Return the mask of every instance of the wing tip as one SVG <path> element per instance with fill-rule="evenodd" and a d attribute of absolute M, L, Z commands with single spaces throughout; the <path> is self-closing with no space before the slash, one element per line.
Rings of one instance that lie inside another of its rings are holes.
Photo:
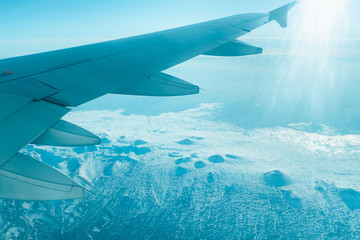
<path fill-rule="evenodd" d="M 297 3 L 298 5 L 298 1 L 292 1 L 292 2 L 273 10 L 269 12 L 269 22 L 273 20 L 275 20 L 282 28 L 286 28 L 288 25 L 288 13 Z"/>

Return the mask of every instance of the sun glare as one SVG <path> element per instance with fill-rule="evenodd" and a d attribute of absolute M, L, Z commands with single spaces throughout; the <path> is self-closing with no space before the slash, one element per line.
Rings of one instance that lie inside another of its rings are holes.
<path fill-rule="evenodd" d="M 348 0 L 302 0 L 299 5 L 299 13 L 300 13 L 297 26 L 299 27 L 294 41 L 294 45 L 300 47 L 305 47 L 309 48 L 309 45 L 316 46 L 317 50 L 316 52 L 320 54 L 324 54 L 328 53 L 330 47 L 334 48 L 334 46 L 340 38 L 343 38 L 348 26 L 348 22 L 346 12 L 348 6 Z"/>
<path fill-rule="evenodd" d="M 329 116 L 329 104 L 336 96 L 340 80 L 337 76 L 337 67 L 335 60 L 342 56 L 347 40 L 349 23 L 348 16 L 349 0 L 300 0 L 299 4 L 290 18 L 294 21 L 292 25 L 294 30 L 286 41 L 290 39 L 289 52 L 291 62 L 282 63 L 287 67 L 287 71 L 280 73 L 278 81 L 274 88 L 274 97 L 276 102 L 282 102 L 290 112 L 297 113 L 303 111 L 310 119 L 318 121 L 326 121 Z"/>

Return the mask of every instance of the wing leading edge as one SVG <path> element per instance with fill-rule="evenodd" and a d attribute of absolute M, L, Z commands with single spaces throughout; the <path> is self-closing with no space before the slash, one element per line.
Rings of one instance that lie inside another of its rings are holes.
<path fill-rule="evenodd" d="M 262 53 L 262 49 L 237 40 L 237 38 L 273 20 L 277 21 L 281 27 L 287 27 L 287 13 L 297 2 L 293 2 L 267 13 L 242 14 L 188 26 L 134 37 L 32 55 L 0 60 L 0 121 L 0 198 L 6 198 L 24 200 L 54 200 L 84 197 L 84 190 L 80 185 L 56 170 L 30 157 L 17 153 L 28 144 L 63 146 L 81 146 L 101 143 L 99 138 L 86 130 L 60 119 L 70 110 L 68 106 L 77 106 L 108 93 L 153 96 L 179 96 L 199 93 L 199 87 L 180 79 L 161 72 L 171 67 L 202 54 L 217 56 L 242 56 Z"/>

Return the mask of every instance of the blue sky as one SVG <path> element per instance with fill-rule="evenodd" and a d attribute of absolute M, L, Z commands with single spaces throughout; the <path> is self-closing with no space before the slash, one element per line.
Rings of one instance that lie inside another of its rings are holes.
<path fill-rule="evenodd" d="M 0 27 L 7 30 L 1 35 L 0 40 L 4 42 L 1 47 L 1 55 L 11 56 L 24 53 L 64 47 L 105 40 L 125 37 L 199 22 L 245 12 L 267 11 L 280 5 L 284 1 L 275 1 L 271 3 L 263 4 L 261 0 L 252 1 L 250 5 L 247 1 L 230 1 L 224 2 L 216 0 L 204 1 L 167 1 L 163 0 L 149 1 L 138 0 L 126 1 L 113 0 L 109 1 L 67 1 L 37 0 L 33 1 L 15 0 L 5 0 L 0 3 L 2 11 L 0 18 Z M 21 44 L 14 47 L 18 40 Z M 7 51 L 5 45 L 9 47 Z"/>
<path fill-rule="evenodd" d="M 221 0 L 174 1 L 156 0 L 152 1 L 136 0 L 127 1 L 111 0 L 104 1 L 94 0 L 89 1 L 83 0 L 72 1 L 39 0 L 30 1 L 22 0 L 5 0 L 0 3 L 1 10 L 0 25 L 3 33 L 0 37 L 0 57 L 5 57 L 49 50 L 100 41 L 125 37 L 204 21 L 240 13 L 253 12 L 266 12 L 288 2 L 281 0 L 255 0 L 251 1 L 239 0 L 219 1 Z M 347 7 L 346 12 L 351 22 L 357 23 L 359 19 L 356 12 L 360 5 L 356 0 L 317 0 L 311 5 L 320 12 L 325 10 L 323 4 L 316 4 L 316 2 L 325 2 L 325 6 L 332 5 L 337 6 L 331 2 L 346 2 Z M 281 37 L 285 34 L 281 29 L 270 26 L 265 26 L 250 35 L 256 37 Z M 286 33 L 289 37 L 296 32 L 299 24 L 303 19 L 301 11 L 309 11 L 298 6 L 292 13 L 292 23 Z M 354 23 L 350 32 L 340 23 L 345 19 L 339 19 L 340 21 L 331 27 L 341 30 L 336 33 L 340 37 L 360 37 L 360 31 Z"/>
<path fill-rule="evenodd" d="M 291 11 L 288 29 L 282 29 L 273 22 L 256 30 L 243 38 L 246 42 L 264 48 L 264 55 L 236 58 L 224 58 L 200 57 L 168 70 L 168 73 L 199 85 L 206 90 L 195 96 L 169 98 L 165 101 L 161 98 L 122 96 L 107 96 L 80 107 L 79 109 L 110 109 L 125 108 L 127 113 L 158 114 L 163 112 L 184 110 L 204 102 L 224 103 L 224 119 L 246 126 L 266 126 L 281 125 L 294 122 L 318 122 L 345 128 L 355 129 L 360 118 L 357 104 L 360 100 L 358 78 L 360 32 L 358 11 L 360 4 L 359 0 L 301 0 L 299 5 Z M 18 0 L 6 0 L 0 2 L 0 27 L 4 33 L 0 35 L 0 58 L 16 56 L 136 35 L 247 12 L 267 12 L 289 2 L 281 0 L 255 0 L 251 1 L 239 0 L 226 0 L 168 1 L 162 0 L 146 1 L 142 0 L 122 1 L 109 0 L 105 1 L 87 1 L 83 0 L 73 1 L 36 0 L 32 1 Z"/>

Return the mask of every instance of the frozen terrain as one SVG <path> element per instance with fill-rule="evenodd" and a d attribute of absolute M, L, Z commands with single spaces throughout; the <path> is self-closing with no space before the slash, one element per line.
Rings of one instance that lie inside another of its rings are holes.
<path fill-rule="evenodd" d="M 101 136 L 103 143 L 99 146 L 64 148 L 28 146 L 24 152 L 60 170 L 86 187 L 88 191 L 84 199 L 69 201 L 39 202 L 27 202 L 4 200 L 0 201 L 1 211 L 0 226 L 1 238 L 40 239 L 212 239 L 298 239 L 356 239 L 360 238 L 360 135 L 342 135 L 322 124 L 296 123 L 283 127 L 244 129 L 215 119 L 223 106 L 219 104 L 201 104 L 200 106 L 176 113 L 164 113 L 156 116 L 124 115 L 122 111 L 77 111 L 67 116 L 67 120 L 83 127 Z"/>

